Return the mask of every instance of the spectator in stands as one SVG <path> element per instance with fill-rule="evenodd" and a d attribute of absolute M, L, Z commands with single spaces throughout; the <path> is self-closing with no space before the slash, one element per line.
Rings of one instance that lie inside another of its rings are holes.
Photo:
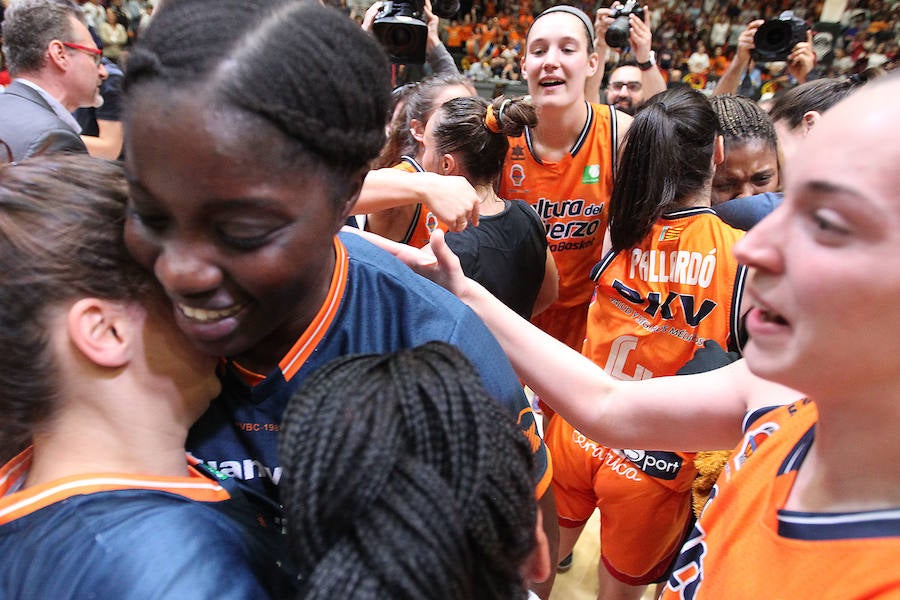
<path fill-rule="evenodd" d="M 123 71 L 116 65 L 104 57 L 104 64 L 109 77 L 101 84 L 100 92 L 103 102 L 97 107 L 78 108 L 73 114 L 82 129 L 82 139 L 92 156 L 114 160 L 121 158 L 123 145 L 123 128 L 121 122 L 122 106 L 123 102 L 122 91 Z"/>

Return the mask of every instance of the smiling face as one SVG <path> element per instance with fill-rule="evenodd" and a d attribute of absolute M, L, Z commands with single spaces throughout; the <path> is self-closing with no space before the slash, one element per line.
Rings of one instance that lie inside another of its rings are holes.
<path fill-rule="evenodd" d="M 712 204 L 715 205 L 736 198 L 777 191 L 779 184 L 778 158 L 776 149 L 762 139 L 753 138 L 743 142 L 733 142 L 726 144 L 725 161 L 717 166 L 712 186 Z"/>
<path fill-rule="evenodd" d="M 632 66 L 623 66 L 614 70 L 610 76 L 607 88 L 607 103 L 628 114 L 633 116 L 637 108 L 643 103 L 642 76 L 639 68 Z"/>
<path fill-rule="evenodd" d="M 897 82 L 863 92 L 831 110 L 803 143 L 788 172 L 785 202 L 734 247 L 740 261 L 753 267 L 747 291 L 755 307 L 746 320 L 751 339 L 744 354 L 753 373 L 793 387 L 814 397 L 850 394 L 850 398 L 863 398 L 876 390 L 896 392 L 900 363 L 896 349 L 896 335 L 900 328 L 900 203 L 900 172 L 896 168 L 900 152 L 894 132 L 883 124 L 897 121 L 900 111 L 892 100 L 900 90 Z"/>
<path fill-rule="evenodd" d="M 584 90 L 585 80 L 596 72 L 598 61 L 597 53 L 588 53 L 589 42 L 584 23 L 574 15 L 562 12 L 543 15 L 535 21 L 528 34 L 526 49 L 522 64 L 522 72 L 528 83 L 529 92 L 535 105 L 541 107 L 566 107 L 584 102 Z"/>
<path fill-rule="evenodd" d="M 278 130 L 260 119 L 232 109 L 212 107 L 209 99 L 194 90 L 174 94 L 159 85 L 137 90 L 126 123 L 126 168 L 131 191 L 126 226 L 126 243 L 137 261 L 153 271 L 174 304 L 177 324 L 195 344 L 208 353 L 233 357 L 249 368 L 265 373 L 275 366 L 309 324 L 327 293 L 335 263 L 333 236 L 343 222 L 350 205 L 333 201 L 331 178 L 321 164 L 288 167 L 284 156 L 290 144 Z"/>

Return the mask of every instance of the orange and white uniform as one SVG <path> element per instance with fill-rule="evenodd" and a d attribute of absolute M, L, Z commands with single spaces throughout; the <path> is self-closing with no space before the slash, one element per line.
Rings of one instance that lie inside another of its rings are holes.
<path fill-rule="evenodd" d="M 423 204 L 419 203 L 415 205 L 405 230 L 403 236 L 395 241 L 418 248 L 422 248 L 430 242 L 430 235 L 437 227 L 447 232 L 447 226 L 441 223 L 436 216 Z M 424 172 L 424 168 L 412 157 L 404 155 L 399 163 L 392 168 L 412 173 Z M 362 219 L 357 215 L 357 222 L 362 230 L 370 230 L 368 224 L 368 217 Z M 401 215 L 408 207 L 399 207 L 399 209 L 387 209 L 383 212 L 394 211 Z"/>
<path fill-rule="evenodd" d="M 520 138 L 509 138 L 510 147 L 503 167 L 499 195 L 504 198 L 524 200 L 534 207 L 546 226 L 549 245 L 559 272 L 559 293 L 557 301 L 533 320 L 538 327 L 577 350 L 581 349 L 584 338 L 588 304 L 594 287 L 589 277 L 591 268 L 600 260 L 608 216 L 607 204 L 612 191 L 616 141 L 616 123 L 614 111 L 610 106 L 590 104 L 589 117 L 575 145 L 563 159 L 557 162 L 545 162 L 535 155 L 529 129 Z"/>
<path fill-rule="evenodd" d="M 607 255 L 595 270 L 596 290 L 589 312 L 583 353 L 616 379 L 635 380 L 675 374 L 709 338 L 725 347 L 736 344 L 741 293 L 747 270 L 734 259 L 731 248 L 744 233 L 725 224 L 708 208 L 692 208 L 670 213 L 661 218 L 637 246 Z M 696 474 L 691 453 L 607 448 L 587 438 L 557 415 L 551 419 L 545 439 L 554 460 L 554 487 L 561 526 L 580 527 L 598 507 L 601 515 L 601 556 L 609 571 L 620 580 L 636 586 L 660 579 L 677 551 L 690 519 L 690 486 Z"/>
<path fill-rule="evenodd" d="M 798 512 L 784 509 L 800 469 L 814 441 L 818 416 L 815 404 L 807 400 L 772 409 L 758 410 L 745 417 L 744 438 L 732 454 L 697 524 L 682 550 L 663 596 L 664 600 L 689 599 L 745 599 L 778 598 L 855 599 L 900 599 L 900 569 L 896 568 L 900 550 L 900 508 L 843 513 Z"/>

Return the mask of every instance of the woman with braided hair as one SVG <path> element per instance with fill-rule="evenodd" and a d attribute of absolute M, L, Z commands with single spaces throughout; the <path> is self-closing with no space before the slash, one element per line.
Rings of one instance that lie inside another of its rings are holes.
<path fill-rule="evenodd" d="M 772 120 L 764 110 L 751 100 L 741 96 L 728 94 L 711 97 L 710 101 L 717 116 L 725 144 L 725 161 L 717 166 L 713 186 L 712 202 L 714 206 L 733 199 L 779 190 L 781 182 L 778 140 Z"/>
<path fill-rule="evenodd" d="M 425 169 L 445 175 L 462 175 L 472 184 L 479 196 L 479 224 L 459 232 L 446 234 L 447 243 L 460 258 L 464 273 L 480 283 L 519 314 L 529 319 L 556 300 L 558 280 L 554 259 L 548 248 L 544 225 L 532 207 L 522 200 L 505 201 L 494 192 L 494 184 L 500 175 L 508 147 L 508 136 L 519 137 L 527 126 L 536 126 L 537 118 L 533 105 L 521 99 L 509 99 L 499 96 L 490 102 L 478 97 L 458 98 L 447 101 L 435 111 L 425 127 L 422 137 L 423 149 L 422 162 Z"/>
<path fill-rule="evenodd" d="M 486 393 L 473 366 L 459 350 L 443 342 L 435 342 L 393 353 L 346 356 L 331 361 L 309 377 L 294 394 L 284 414 L 279 451 L 285 470 L 284 496 L 289 528 L 289 543 L 299 565 L 302 597 L 311 600 L 337 598 L 388 598 L 410 600 L 455 598 L 504 600 L 526 598 L 529 582 L 546 578 L 550 568 L 547 546 L 533 494 L 531 447 L 508 413 Z"/>
<path fill-rule="evenodd" d="M 390 94 L 388 61 L 376 41 L 344 15 L 316 3 L 285 0 L 198 0 L 172 3 L 160 11 L 131 53 L 126 80 L 126 170 L 130 187 L 125 240 L 137 261 L 153 272 L 174 305 L 175 320 L 190 340 L 206 353 L 226 358 L 221 369 L 222 393 L 191 431 L 187 447 L 208 465 L 238 477 L 277 500 L 281 469 L 277 455 L 278 426 L 290 395 L 311 372 L 332 358 L 354 353 L 389 352 L 435 340 L 456 344 L 477 367 L 487 389 L 528 429 L 535 425 L 523 390 L 499 346 L 481 322 L 453 296 L 415 276 L 392 258 L 357 236 L 336 234 L 354 205 L 369 164 L 383 146 Z M 536 445 L 538 496 L 547 491 L 550 476 L 544 447 Z"/>

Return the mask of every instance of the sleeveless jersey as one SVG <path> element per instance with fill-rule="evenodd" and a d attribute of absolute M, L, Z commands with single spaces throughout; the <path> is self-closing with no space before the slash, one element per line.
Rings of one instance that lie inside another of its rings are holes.
<path fill-rule="evenodd" d="M 654 224 L 649 234 L 635 247 L 607 255 L 590 276 L 598 284 L 589 311 L 587 333 L 583 353 L 617 379 L 636 380 L 673 374 L 689 360 L 706 339 L 713 339 L 723 347 L 736 347 L 740 313 L 739 307 L 746 269 L 738 264 L 731 251 L 732 247 L 744 234 L 724 223 L 710 208 L 693 208 L 667 214 Z"/>
<path fill-rule="evenodd" d="M 610 106 L 589 104 L 589 116 L 577 141 L 569 153 L 557 162 L 545 162 L 535 155 L 530 129 L 526 129 L 525 135 L 518 138 L 509 138 L 510 147 L 504 164 L 499 193 L 501 198 L 523 200 L 531 204 L 545 223 L 549 245 L 559 272 L 559 297 L 552 307 L 570 307 L 588 303 L 593 289 L 589 276 L 591 268 L 600 260 L 608 216 L 607 204 L 612 190 L 616 140 L 615 114 Z"/>
<path fill-rule="evenodd" d="M 783 510 L 798 472 L 814 440 L 818 415 L 815 404 L 808 400 L 777 408 L 756 411 L 745 418 L 744 438 L 731 456 L 694 530 L 684 545 L 664 594 L 664 600 L 718 598 L 740 599 L 783 598 L 851 599 L 900 598 L 900 571 L 896 565 L 900 550 L 900 508 L 848 513 L 814 513 Z"/>
<path fill-rule="evenodd" d="M 398 242 L 418 248 L 421 248 L 429 243 L 431 233 L 437 228 L 447 231 L 446 225 L 440 223 L 436 216 L 422 204 L 415 204 L 415 209 L 409 222 L 404 235 Z M 399 163 L 392 168 L 412 173 L 426 171 L 413 157 L 404 155 Z M 361 229 L 368 230 L 365 219 L 361 225 Z"/>
<path fill-rule="evenodd" d="M 612 376 L 624 380 L 636 380 L 675 374 L 709 338 L 726 347 L 737 340 L 740 313 L 739 306 L 747 268 L 739 265 L 731 252 L 732 245 L 745 234 L 723 223 L 709 208 L 693 208 L 667 214 L 654 224 L 650 233 L 635 247 L 615 253 L 611 252 L 595 268 L 591 278 L 598 283 L 588 314 L 587 334 L 582 353 Z M 624 455 L 643 471 L 671 489 L 684 491 L 696 475 L 692 454 L 657 451 L 624 450 Z"/>

